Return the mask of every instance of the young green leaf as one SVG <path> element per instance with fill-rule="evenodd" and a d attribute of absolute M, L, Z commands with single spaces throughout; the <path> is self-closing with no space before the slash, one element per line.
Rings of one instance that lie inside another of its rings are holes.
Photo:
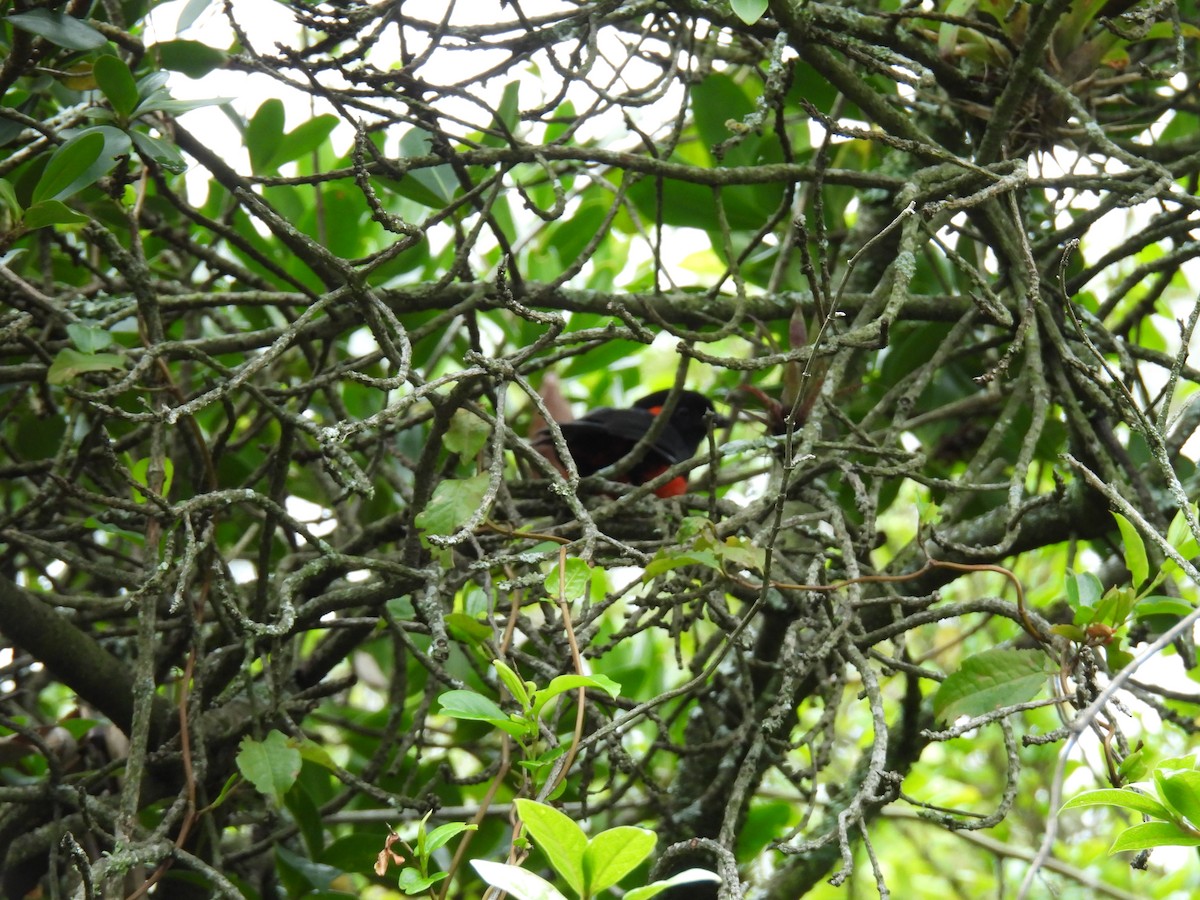
<path fill-rule="evenodd" d="M 1118 513 L 1113 513 L 1122 536 L 1125 561 L 1132 577 L 1132 583 L 1135 588 L 1145 582 L 1149 573 L 1149 565 L 1144 541 L 1134 525 L 1125 517 Z"/>
<path fill-rule="evenodd" d="M 587 838 L 579 825 L 563 813 L 550 806 L 522 798 L 515 801 L 519 815 L 528 832 L 554 869 L 579 896 L 586 896 L 583 863 L 588 844 Z"/>
<path fill-rule="evenodd" d="M 407 895 L 418 895 L 427 892 L 431 886 L 441 881 L 447 877 L 448 873 L 440 872 L 427 876 L 421 874 L 419 870 L 413 867 L 403 867 L 397 880 L 397 886 L 401 892 Z"/>
<path fill-rule="evenodd" d="M 1160 770 L 1156 770 L 1154 776 L 1159 795 L 1165 804 L 1181 816 L 1193 823 L 1200 823 L 1200 771 L 1191 770 L 1167 774 Z"/>
<path fill-rule="evenodd" d="M 75 347 L 83 353 L 95 353 L 104 349 L 112 344 L 113 337 L 110 331 L 85 322 L 69 323 L 66 328 L 67 333 Z"/>
<path fill-rule="evenodd" d="M 540 719 L 542 711 L 548 702 L 564 692 L 581 687 L 594 687 L 605 691 L 612 697 L 617 697 L 620 692 L 620 684 L 604 675 L 589 675 L 567 674 L 555 677 L 546 688 L 536 691 L 533 698 L 532 713 L 534 719 Z"/>
<path fill-rule="evenodd" d="M 1117 789 L 1109 788 L 1084 792 L 1070 799 L 1061 806 L 1060 811 L 1103 805 L 1115 806 L 1160 819 L 1170 819 L 1170 812 L 1157 800 L 1147 794 L 1129 789 Z"/>
<path fill-rule="evenodd" d="M 584 881 L 587 888 L 587 895 L 591 896 L 616 884 L 645 860 L 652 852 L 657 840 L 655 833 L 635 826 L 619 826 L 597 833 L 589 842 L 584 855 L 583 864 Z"/>
<path fill-rule="evenodd" d="M 443 693 L 438 698 L 441 705 L 440 713 L 453 718 L 488 722 L 494 726 L 519 739 L 524 739 L 530 730 L 527 724 L 515 722 L 491 699 L 475 692 L 467 690 L 452 690 Z"/>
<path fill-rule="evenodd" d="M 1186 831 L 1174 823 L 1168 822 L 1149 822 L 1132 826 L 1120 834 L 1109 849 L 1110 853 L 1151 849 L 1162 846 L 1200 846 L 1200 835 Z"/>
<path fill-rule="evenodd" d="M 518 703 L 524 711 L 529 711 L 531 704 L 531 692 L 537 687 L 531 683 L 526 683 L 506 664 L 502 660 L 493 660 L 493 664 L 498 676 L 510 694 Z"/>
<path fill-rule="evenodd" d="M 765 14 L 768 4 L 768 0 L 731 0 L 732 9 L 741 20 L 748 25 L 754 25 Z"/>
<path fill-rule="evenodd" d="M 459 822 L 449 822 L 435 828 L 426 835 L 425 846 L 425 853 L 429 856 L 455 837 L 464 832 L 477 830 L 478 825 Z"/>

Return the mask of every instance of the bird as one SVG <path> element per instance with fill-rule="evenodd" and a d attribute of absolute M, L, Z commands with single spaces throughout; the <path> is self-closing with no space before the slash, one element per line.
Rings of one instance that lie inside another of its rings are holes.
<path fill-rule="evenodd" d="M 602 407 L 590 411 L 577 420 L 557 423 L 580 477 L 590 476 L 625 457 L 649 430 L 657 417 L 665 408 L 671 391 L 659 390 L 639 399 L 629 408 Z M 673 465 L 693 457 L 706 434 L 710 423 L 717 426 L 729 424 L 724 417 L 717 414 L 710 399 L 697 391 L 685 390 L 680 392 L 674 408 L 664 427 L 639 461 L 617 480 L 640 486 L 652 480 Z M 533 446 L 565 476 L 567 470 L 560 460 L 549 431 L 544 428 L 534 436 Z M 687 492 L 687 478 L 682 474 L 655 489 L 654 494 L 664 498 L 682 495 Z"/>

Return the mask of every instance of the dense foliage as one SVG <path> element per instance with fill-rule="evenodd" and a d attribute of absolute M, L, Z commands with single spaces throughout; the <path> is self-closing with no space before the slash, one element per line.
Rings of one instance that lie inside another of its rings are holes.
<path fill-rule="evenodd" d="M 0 2 L 0 863 L 3 896 L 138 896 L 153 885 L 175 897 L 479 896 L 515 862 L 584 897 L 618 879 L 627 890 L 698 867 L 719 874 L 662 896 L 928 896 L 1189 897 L 1200 888 L 1196 856 L 1150 847 L 1199 844 L 1200 779 L 1188 754 L 1200 704 L 1190 631 L 1200 587 L 1195 458 L 1200 370 L 1187 354 L 1199 315 L 1200 83 L 1196 0 L 963 0 L 846 4 L 784 0 L 511 0 L 500 4 L 43 2 Z M 691 493 L 672 500 L 601 477 L 562 476 L 530 443 L 544 423 L 684 385 L 707 394 L 732 424 L 711 428 L 696 457 L 660 477 L 688 474 Z M 1153 780 L 1158 793 L 1088 795 L 1058 816 L 1071 795 Z"/>

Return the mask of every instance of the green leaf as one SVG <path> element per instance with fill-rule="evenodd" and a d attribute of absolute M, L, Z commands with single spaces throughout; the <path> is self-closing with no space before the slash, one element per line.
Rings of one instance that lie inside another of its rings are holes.
<path fill-rule="evenodd" d="M 592 570 L 584 560 L 577 558 L 567 558 L 563 567 L 565 576 L 560 583 L 560 568 L 556 563 L 544 579 L 544 586 L 548 596 L 555 599 L 560 598 L 568 603 L 586 598 L 589 592 Z"/>
<path fill-rule="evenodd" d="M 55 357 L 47 373 L 47 382 L 52 385 L 64 384 L 84 373 L 125 369 L 125 359 L 120 355 L 113 353 L 85 354 L 70 348 L 63 348 Z"/>
<path fill-rule="evenodd" d="M 1092 607 L 1104 595 L 1104 588 L 1098 577 L 1088 571 L 1083 573 L 1072 573 L 1067 579 L 1065 585 L 1068 601 L 1073 610 L 1077 610 L 1083 607 Z"/>
<path fill-rule="evenodd" d="M 100 157 L 105 145 L 104 136 L 94 131 L 73 138 L 59 147 L 51 157 L 33 192 L 32 199 L 35 204 L 45 199 L 61 199 L 82 188 L 85 183 L 76 184 Z"/>
<path fill-rule="evenodd" d="M 747 25 L 753 25 L 761 18 L 766 11 L 768 4 L 768 0 L 731 0 L 731 5 L 735 14 Z"/>
<path fill-rule="evenodd" d="M 580 827 L 568 816 L 548 805 L 522 798 L 515 801 L 519 815 L 529 833 L 555 870 L 578 895 L 585 896 L 585 888 L 583 862 L 588 843 L 586 836 Z"/>
<path fill-rule="evenodd" d="M 478 825 L 459 822 L 450 822 L 439 826 L 430 831 L 426 837 L 425 848 L 427 854 L 432 854 L 458 835 L 464 832 L 477 830 Z"/>
<path fill-rule="evenodd" d="M 469 861 L 485 882 L 513 896 L 518 900 L 568 900 L 552 884 L 534 873 L 516 866 L 477 859 Z"/>
<path fill-rule="evenodd" d="M 82 225 L 92 221 L 89 216 L 77 212 L 58 200 L 45 200 L 34 204 L 25 213 L 21 223 L 26 229 L 31 230 L 52 225 L 63 225 L 67 226 Z"/>
<path fill-rule="evenodd" d="M 271 169 L 274 156 L 282 140 L 285 117 L 283 102 L 278 98 L 270 98 L 261 104 L 247 126 L 244 137 L 244 142 L 249 154 L 252 171 L 257 175 L 265 174 Z"/>
<path fill-rule="evenodd" d="M 448 450 L 466 459 L 474 458 L 486 443 L 492 429 L 488 424 L 466 410 L 460 408 L 453 414 L 443 442 Z"/>
<path fill-rule="evenodd" d="M 0 204 L 9 209 L 14 216 L 19 218 L 22 212 L 22 207 L 18 199 L 14 188 L 11 182 L 5 178 L 0 178 Z"/>
<path fill-rule="evenodd" d="M 290 162 L 310 154 L 327 142 L 331 134 L 341 121 L 333 114 L 322 114 L 307 120 L 285 135 L 271 158 L 271 162 L 275 167 Z"/>
<path fill-rule="evenodd" d="M 1161 803 L 1147 794 L 1129 789 L 1114 789 L 1110 788 L 1085 792 L 1070 799 L 1061 806 L 1060 811 L 1104 805 L 1116 806 L 1159 819 L 1170 819 L 1170 813 Z"/>
<path fill-rule="evenodd" d="M 502 660 L 496 659 L 493 664 L 498 676 L 510 694 L 514 698 L 524 711 L 530 710 L 531 702 L 531 692 L 534 688 L 531 683 L 527 684 L 508 666 Z"/>
<path fill-rule="evenodd" d="M 1200 825 L 1200 771 L 1184 771 L 1168 775 L 1159 770 L 1154 775 L 1159 795 L 1166 805 L 1178 814 L 1193 823 Z"/>
<path fill-rule="evenodd" d="M 263 742 L 247 737 L 242 739 L 236 759 L 238 768 L 262 795 L 274 798 L 277 804 L 282 806 L 283 796 L 295 783 L 301 769 L 301 756 L 298 750 L 289 746 L 286 737 L 277 730 L 272 730 Z"/>
<path fill-rule="evenodd" d="M 520 740 L 525 740 L 531 732 L 529 724 L 522 722 L 515 722 L 491 699 L 475 692 L 467 690 L 452 690 L 439 695 L 440 713 L 453 718 L 487 722 Z"/>
<path fill-rule="evenodd" d="M 113 338 L 110 331 L 84 322 L 69 323 L 66 327 L 67 334 L 78 350 L 84 353 L 95 353 L 113 344 Z"/>
<path fill-rule="evenodd" d="M 1126 565 L 1132 575 L 1132 583 L 1135 588 L 1145 582 L 1149 574 L 1149 565 L 1145 545 L 1140 534 L 1132 523 L 1125 517 L 1118 513 L 1113 513 L 1121 533 L 1124 547 L 1124 554 Z"/>
<path fill-rule="evenodd" d="M 425 893 L 433 885 L 446 878 L 448 873 L 442 872 L 423 877 L 418 869 L 411 867 L 404 867 L 400 872 L 397 882 L 397 886 L 404 894 L 413 895 Z"/>
<path fill-rule="evenodd" d="M 1167 596 L 1155 595 L 1146 597 L 1136 604 L 1133 611 L 1137 618 L 1144 618 L 1159 615 L 1166 615 L 1180 617 L 1189 615 L 1195 608 L 1193 604 L 1183 599 Z"/>
<path fill-rule="evenodd" d="M 129 136 L 119 129 L 109 126 L 97 126 L 78 133 L 55 151 L 34 189 L 32 199 L 34 203 L 49 199 L 62 200 L 93 184 L 115 167 L 118 157 L 128 154 L 131 144 Z"/>
<path fill-rule="evenodd" d="M 470 519 L 480 507 L 489 484 L 489 473 L 483 472 L 468 479 L 444 480 L 438 484 L 428 504 L 415 518 L 415 525 L 426 534 L 437 535 L 450 535 Z"/>
<path fill-rule="evenodd" d="M 130 135 L 139 152 L 153 160 L 164 169 L 174 174 L 181 174 L 187 170 L 187 163 L 179 149 L 173 144 L 165 140 L 154 137 L 139 130 L 132 130 Z"/>
<path fill-rule="evenodd" d="M 535 692 L 532 702 L 532 714 L 535 720 L 541 718 L 542 711 L 548 702 L 563 693 L 583 687 L 594 687 L 603 690 L 614 698 L 619 695 L 621 687 L 617 682 L 604 675 L 589 675 L 567 674 L 555 677 L 546 688 Z"/>
<path fill-rule="evenodd" d="M 158 53 L 161 66 L 165 69 L 180 72 L 194 79 L 198 79 L 225 65 L 229 54 L 198 41 L 176 39 L 155 44 L 150 50 Z"/>
<path fill-rule="evenodd" d="M 709 549 L 728 566 L 734 569 L 746 569 L 762 571 L 766 563 L 766 551 L 755 546 L 749 539 L 737 536 L 731 536 L 722 541 L 706 541 L 702 544 L 697 544 L 698 549 Z"/>
<path fill-rule="evenodd" d="M 507 721 L 508 717 L 500 707 L 488 697 L 473 691 L 456 689 L 442 693 L 438 698 L 441 705 L 441 714 L 456 718 L 489 721 L 499 720 Z"/>
<path fill-rule="evenodd" d="M 107 39 L 97 30 L 77 19 L 60 12 L 42 9 L 7 16 L 6 20 L 12 25 L 20 30 L 40 36 L 59 46 L 73 50 L 85 51 L 97 49 L 107 44 Z"/>
<path fill-rule="evenodd" d="M 447 614 L 444 618 L 444 622 L 447 628 L 456 639 L 475 644 L 481 644 L 493 636 L 493 630 L 490 626 L 468 614 L 456 612 Z"/>
<path fill-rule="evenodd" d="M 721 562 L 718 556 L 712 551 L 703 551 L 681 552 L 667 548 L 659 549 L 655 557 L 646 565 L 643 571 L 642 581 L 646 584 L 659 575 L 671 570 L 691 565 L 698 565 L 717 570 L 721 570 Z"/>
<path fill-rule="evenodd" d="M 1144 748 L 1139 744 L 1138 748 L 1121 761 L 1118 767 L 1118 774 L 1124 783 L 1139 781 L 1147 776 L 1149 769 L 1149 763 Z"/>
<path fill-rule="evenodd" d="M 510 140 L 504 135 L 513 134 L 519 125 L 519 96 L 520 82 L 512 81 L 504 86 L 500 101 L 494 112 L 492 124 L 495 133 L 484 134 L 480 142 L 486 146 L 495 147 L 509 146 Z"/>
<path fill-rule="evenodd" d="M 439 166 L 411 170 L 398 182 L 384 179 L 383 184 L 400 195 L 434 209 L 444 207 L 453 195 L 455 187 L 453 171 L 447 163 Z M 403 134 L 399 142 L 399 155 L 401 159 L 426 156 L 432 152 L 430 133 L 421 128 L 414 128 Z"/>
<path fill-rule="evenodd" d="M 1189 560 L 1200 553 L 1200 545 L 1192 534 L 1183 510 L 1177 510 L 1168 529 L 1166 542 L 1183 556 Z M 1190 504 L 1190 511 L 1194 517 L 1198 514 L 1197 504 Z"/>
<path fill-rule="evenodd" d="M 93 69 L 93 75 L 100 89 L 117 114 L 122 117 L 128 117 L 135 109 L 139 101 L 137 86 L 134 77 L 127 64 L 117 56 L 103 55 L 96 60 Z"/>
<path fill-rule="evenodd" d="M 934 696 L 934 711 L 937 719 L 951 722 L 961 716 L 975 716 L 982 715 L 1004 706 L 1026 702 L 1034 698 L 1044 686 L 1048 672 L 1046 658 L 1040 650 L 989 650 L 964 660 L 960 669 L 946 678 Z"/>
<path fill-rule="evenodd" d="M 1150 822 L 1132 826 L 1120 834 L 1109 849 L 1110 854 L 1125 851 L 1138 851 L 1163 846 L 1200 846 L 1200 836 L 1188 832 L 1171 822 Z"/>
<path fill-rule="evenodd" d="M 698 882 L 705 882 L 720 883 L 720 877 L 711 871 L 694 868 L 678 873 L 665 880 L 658 881 L 642 887 L 633 888 L 625 893 L 624 900 L 648 900 L 671 887 Z"/>
<path fill-rule="evenodd" d="M 651 853 L 657 841 L 655 833 L 636 826 L 617 826 L 595 835 L 587 845 L 583 862 L 584 879 L 589 896 L 615 885 L 645 860 Z"/>

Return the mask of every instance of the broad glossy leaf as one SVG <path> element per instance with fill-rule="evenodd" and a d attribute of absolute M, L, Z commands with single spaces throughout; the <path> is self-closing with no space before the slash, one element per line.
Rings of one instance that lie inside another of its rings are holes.
<path fill-rule="evenodd" d="M 162 67 L 172 71 L 179 71 L 191 78 L 198 79 L 225 64 L 229 56 L 225 52 L 198 41 L 178 39 L 155 44 L 150 50 L 158 53 Z"/>
<path fill-rule="evenodd" d="M 261 104 L 247 125 L 244 136 L 244 141 L 250 158 L 251 168 L 255 174 L 263 174 L 273 168 L 272 163 L 284 133 L 285 112 L 282 101 L 277 98 L 270 98 Z"/>
<path fill-rule="evenodd" d="M 137 85 L 127 64 L 117 56 L 105 55 L 97 59 L 93 68 L 93 74 L 100 89 L 115 111 L 122 117 L 127 117 L 133 112 L 139 101 Z"/>
<path fill-rule="evenodd" d="M 31 230 L 52 225 L 76 226 L 86 224 L 92 220 L 89 216 L 77 212 L 58 200 L 45 200 L 31 206 L 25 213 L 22 222 L 25 228 Z"/>
<path fill-rule="evenodd" d="M 55 151 L 34 190 L 32 199 L 34 203 L 44 200 L 63 200 L 93 184 L 115 167 L 118 157 L 128 154 L 131 144 L 129 136 L 119 129 L 109 126 L 97 126 L 78 133 Z"/>

